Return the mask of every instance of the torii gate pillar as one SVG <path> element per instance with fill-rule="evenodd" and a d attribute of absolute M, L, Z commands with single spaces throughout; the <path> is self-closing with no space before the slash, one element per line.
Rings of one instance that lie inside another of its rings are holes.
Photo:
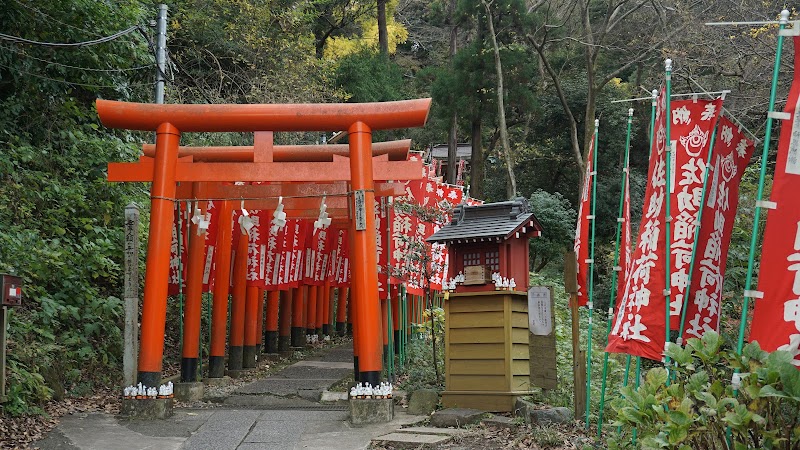
<path fill-rule="evenodd" d="M 162 123 L 156 130 L 156 144 L 155 167 L 151 189 L 151 214 L 148 243 L 141 326 L 141 343 L 138 370 L 138 381 L 147 386 L 158 386 L 161 382 L 167 296 L 172 225 L 173 219 L 173 199 L 176 193 L 176 170 L 180 133 L 178 129 L 169 123 Z"/>
<path fill-rule="evenodd" d="M 380 306 L 378 296 L 378 286 L 377 273 L 374 269 L 377 265 L 376 235 L 374 207 L 374 183 L 372 173 L 371 129 L 364 122 L 356 122 L 349 127 L 350 163 L 351 179 L 354 203 L 353 208 L 355 217 L 354 236 L 350 239 L 351 253 L 351 297 L 356 315 L 354 319 L 357 350 L 358 360 L 359 381 L 378 385 L 382 370 L 382 342 L 380 330 Z M 363 223 L 358 223 L 362 213 Z M 362 197 L 363 203 L 359 204 Z"/>

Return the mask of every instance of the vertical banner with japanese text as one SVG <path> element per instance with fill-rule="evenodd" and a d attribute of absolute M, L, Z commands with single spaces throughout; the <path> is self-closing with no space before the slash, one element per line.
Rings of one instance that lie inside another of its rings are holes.
<path fill-rule="evenodd" d="M 722 99 L 715 100 L 684 100 L 671 102 L 671 135 L 672 147 L 670 207 L 672 217 L 670 249 L 671 259 L 671 284 L 670 329 L 679 330 L 681 312 L 688 281 L 694 243 L 695 239 L 708 152 L 711 142 L 711 136 L 722 106 Z"/>
<path fill-rule="evenodd" d="M 730 241 L 739 200 L 739 183 L 754 150 L 754 143 L 746 138 L 739 128 L 725 117 L 721 117 L 719 124 L 716 141 L 714 145 L 706 191 L 706 200 L 703 206 L 702 221 L 697 236 L 697 248 L 691 281 L 690 300 L 687 305 L 686 318 L 683 340 L 690 338 L 700 338 L 707 331 L 719 331 L 719 327 L 724 278 Z"/>
<path fill-rule="evenodd" d="M 800 38 L 794 37 L 795 60 L 794 77 L 784 111 L 790 114 L 791 118 L 782 122 L 770 201 L 775 202 L 775 209 L 768 212 L 764 235 L 758 282 L 758 288 L 764 298 L 756 298 L 749 339 L 753 341 L 758 341 L 762 349 L 767 351 L 782 350 L 790 352 L 794 356 L 793 365 L 800 367 L 800 194 L 800 118 L 799 103 L 800 91 Z"/>
<path fill-rule="evenodd" d="M 665 299 L 663 293 L 666 283 L 664 262 L 665 260 L 664 203 L 666 196 L 666 153 L 665 116 L 666 104 L 663 88 L 657 100 L 653 148 L 651 152 L 643 213 L 639 228 L 639 238 L 631 259 L 630 276 L 626 277 L 623 294 L 615 312 L 613 328 L 609 336 L 606 351 L 614 353 L 624 353 L 656 360 L 660 360 L 664 346 L 665 324 Z"/>

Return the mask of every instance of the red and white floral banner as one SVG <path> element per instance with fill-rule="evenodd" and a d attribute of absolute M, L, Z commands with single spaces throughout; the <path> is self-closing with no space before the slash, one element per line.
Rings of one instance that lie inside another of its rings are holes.
<path fill-rule="evenodd" d="M 706 192 L 706 201 L 703 207 L 702 222 L 697 237 L 698 243 L 687 311 L 683 339 L 700 338 L 707 331 L 718 331 L 719 327 L 724 277 L 729 246 L 739 199 L 739 183 L 754 150 L 754 143 L 746 138 L 739 128 L 725 117 L 721 117 L 718 128 L 717 137 L 714 146 Z"/>
<path fill-rule="evenodd" d="M 589 300 L 587 290 L 587 278 L 589 270 L 590 240 L 589 233 L 591 222 L 591 193 L 593 176 L 592 172 L 594 156 L 594 136 L 590 143 L 583 181 L 583 185 L 581 193 L 581 201 L 579 205 L 574 244 L 574 250 L 577 260 L 577 301 L 580 306 L 587 306 Z"/>
<path fill-rule="evenodd" d="M 775 203 L 775 209 L 768 212 L 764 234 L 758 285 L 763 298 L 756 298 L 749 340 L 758 342 L 765 351 L 784 350 L 794 355 L 793 363 L 800 368 L 800 194 L 800 115 L 798 111 L 800 92 L 800 38 L 794 37 L 795 59 L 794 78 L 784 111 L 790 114 L 791 118 L 782 122 L 770 201 Z"/>

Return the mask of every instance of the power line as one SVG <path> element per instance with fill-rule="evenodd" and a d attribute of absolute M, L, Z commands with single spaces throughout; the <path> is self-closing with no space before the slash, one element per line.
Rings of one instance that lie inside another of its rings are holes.
<path fill-rule="evenodd" d="M 105 37 L 89 41 L 74 43 L 57 43 L 36 41 L 0 33 L 0 40 L 5 40 L 18 43 L 59 48 L 76 48 L 99 44 L 111 41 L 131 33 L 140 29 L 140 25 L 135 25 L 126 29 Z"/>
<path fill-rule="evenodd" d="M 63 22 L 40 10 L 18 0 L 14 0 L 17 4 L 46 18 L 47 18 L 56 23 L 91 35 L 102 37 L 102 35 L 92 31 Z"/>
<path fill-rule="evenodd" d="M 0 67 L 23 74 L 54 82 L 83 87 L 96 88 L 105 88 L 118 89 L 124 87 L 134 87 L 151 86 L 147 83 L 136 83 L 128 84 L 124 86 L 120 85 L 99 85 L 84 83 L 82 83 L 56 79 L 14 68 L 0 64 Z"/>
<path fill-rule="evenodd" d="M 124 68 L 103 69 L 77 66 L 74 66 L 40 58 L 15 49 L 11 47 L 0 47 L 2 49 L 11 51 L 27 58 L 28 58 L 45 63 L 59 66 L 72 69 L 95 72 L 102 72 L 107 73 L 131 71 L 147 68 L 152 68 L 153 64 Z"/>

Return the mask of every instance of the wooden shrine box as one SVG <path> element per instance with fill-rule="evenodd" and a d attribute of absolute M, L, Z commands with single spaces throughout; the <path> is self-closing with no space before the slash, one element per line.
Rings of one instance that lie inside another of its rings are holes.
<path fill-rule="evenodd" d="M 458 285 L 445 303 L 445 355 L 446 389 L 441 396 L 444 407 L 473 408 L 488 411 L 512 411 L 517 397 L 528 395 L 530 386 L 528 310 L 529 238 L 541 235 L 542 230 L 525 199 L 519 198 L 513 201 L 473 206 L 460 205 L 454 212 L 453 221 L 429 237 L 427 242 L 447 243 L 450 262 L 447 280 L 464 273 L 464 282 Z M 515 278 L 516 286 L 514 290 L 497 290 L 490 276 L 498 271 L 501 277 Z"/>

